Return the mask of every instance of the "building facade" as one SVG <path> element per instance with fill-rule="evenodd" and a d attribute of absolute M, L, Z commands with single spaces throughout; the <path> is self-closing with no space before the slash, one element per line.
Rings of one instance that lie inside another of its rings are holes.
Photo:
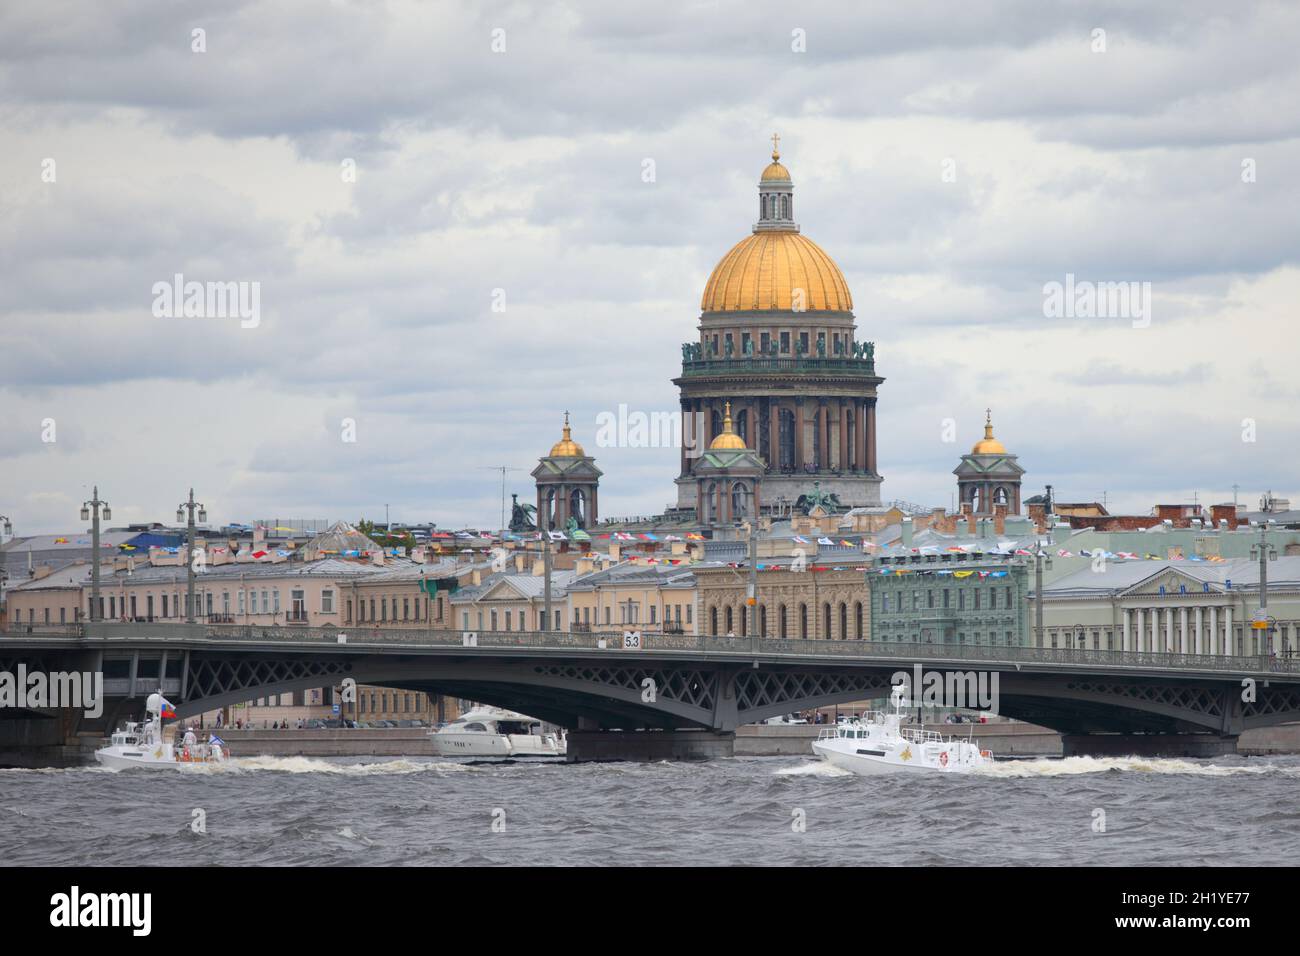
<path fill-rule="evenodd" d="M 888 642 L 1017 646 L 1029 645 L 1027 568 L 1020 560 L 999 560 L 958 553 L 891 557 L 878 559 L 868 577 L 875 640 Z"/>

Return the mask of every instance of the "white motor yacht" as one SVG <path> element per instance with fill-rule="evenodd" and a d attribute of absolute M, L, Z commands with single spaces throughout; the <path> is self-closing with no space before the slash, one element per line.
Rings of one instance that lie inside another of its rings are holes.
<path fill-rule="evenodd" d="M 544 756 L 549 757 L 564 756 L 567 748 L 563 731 L 548 732 L 541 721 L 519 713 L 495 707 L 481 706 L 472 709 L 454 721 L 430 733 L 435 753 L 443 756 L 502 757 Z"/>
<path fill-rule="evenodd" d="M 147 698 L 145 720 L 141 722 L 127 722 L 122 729 L 112 734 L 109 745 L 96 751 L 95 758 L 102 766 L 119 770 L 135 767 L 156 768 L 177 768 L 198 764 L 222 763 L 230 757 L 224 741 L 212 734 L 206 743 L 200 743 L 192 730 L 187 730 L 179 746 L 165 740 L 162 728 L 164 714 L 172 714 L 172 707 L 160 694 L 154 693 Z"/>
<path fill-rule="evenodd" d="M 903 695 L 901 687 L 896 687 L 892 697 L 893 713 L 869 712 L 865 718 L 842 721 L 834 727 L 823 730 L 813 745 L 813 751 L 835 766 L 862 775 L 871 775 L 911 771 L 967 772 L 992 763 L 993 756 L 970 739 L 965 740 L 946 738 L 933 731 L 903 727 Z"/>

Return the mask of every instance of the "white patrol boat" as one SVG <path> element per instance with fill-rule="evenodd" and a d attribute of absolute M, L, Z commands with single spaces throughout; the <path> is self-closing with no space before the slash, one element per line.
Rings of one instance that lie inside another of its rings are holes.
<path fill-rule="evenodd" d="M 163 714 L 173 714 L 173 707 L 159 694 L 150 694 L 146 701 L 146 718 L 144 722 L 127 722 L 123 729 L 113 733 L 109 745 L 96 751 L 95 758 L 102 766 L 118 770 L 136 767 L 159 768 L 177 768 L 195 764 L 221 763 L 228 759 L 229 755 L 223 741 L 211 734 L 207 743 L 199 743 L 193 731 L 187 729 L 179 747 L 165 741 L 162 729 Z"/>
<path fill-rule="evenodd" d="M 567 743 L 562 730 L 556 733 L 546 732 L 541 721 L 516 712 L 494 707 L 484 706 L 473 708 L 456 720 L 429 734 L 435 752 L 441 756 L 508 757 L 540 756 L 549 757 L 565 756 Z"/>
<path fill-rule="evenodd" d="M 864 719 L 843 721 L 833 728 L 824 729 L 812 746 L 814 751 L 834 766 L 862 775 L 871 775 L 912 771 L 967 772 L 992 763 L 993 755 L 970 740 L 947 739 L 932 731 L 902 727 L 903 688 L 896 686 L 891 697 L 894 713 L 869 712 Z"/>

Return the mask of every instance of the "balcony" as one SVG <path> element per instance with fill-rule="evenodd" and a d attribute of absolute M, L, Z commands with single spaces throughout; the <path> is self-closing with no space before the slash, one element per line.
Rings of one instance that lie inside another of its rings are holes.
<path fill-rule="evenodd" d="M 874 360 L 845 357 L 815 357 L 811 356 L 789 357 L 754 356 L 741 358 L 688 360 L 683 361 L 682 372 L 683 377 L 697 377 L 724 374 L 752 373 L 757 374 L 815 374 L 860 377 L 875 377 Z"/>

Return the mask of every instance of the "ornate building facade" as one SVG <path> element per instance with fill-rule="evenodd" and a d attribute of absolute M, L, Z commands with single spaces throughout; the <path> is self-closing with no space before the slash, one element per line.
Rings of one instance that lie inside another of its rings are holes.
<path fill-rule="evenodd" d="M 682 375 L 673 382 L 679 388 L 683 421 L 702 421 L 704 449 L 723 433 L 726 407 L 730 402 L 734 433 L 762 464 L 756 507 L 767 514 L 790 506 L 817 481 L 845 507 L 880 505 L 880 480 L 876 458 L 876 399 L 881 378 L 875 374 L 874 343 L 858 342 L 850 292 L 841 270 L 821 248 L 802 234 L 793 216 L 793 182 L 776 149 L 759 182 L 760 215 L 751 232 L 723 257 L 708 280 L 702 299 L 698 341 L 683 344 Z M 699 507 L 701 470 L 709 469 L 707 454 L 697 457 L 684 441 L 677 487 L 679 509 Z M 713 511 L 709 523 L 726 521 L 722 511 Z"/>

